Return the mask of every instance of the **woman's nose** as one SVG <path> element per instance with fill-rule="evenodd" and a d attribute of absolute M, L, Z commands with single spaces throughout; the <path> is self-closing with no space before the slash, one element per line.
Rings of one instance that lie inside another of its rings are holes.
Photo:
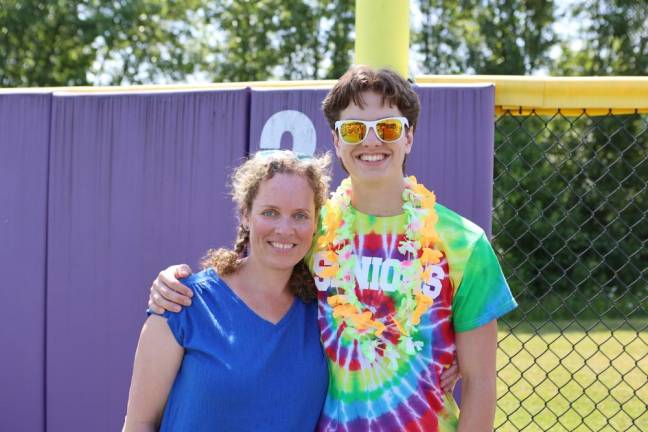
<path fill-rule="evenodd" d="M 291 233 L 294 228 L 292 219 L 287 217 L 285 218 L 280 218 L 275 226 L 275 231 L 278 233 L 283 234 L 287 234 Z"/>

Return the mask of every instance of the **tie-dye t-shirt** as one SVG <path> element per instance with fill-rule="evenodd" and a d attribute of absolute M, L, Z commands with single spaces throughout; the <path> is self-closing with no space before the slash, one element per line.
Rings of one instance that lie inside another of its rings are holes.
<path fill-rule="evenodd" d="M 458 409 L 451 395 L 444 394 L 440 387 L 440 375 L 455 357 L 455 332 L 467 331 L 483 325 L 513 309 L 516 305 L 489 241 L 481 228 L 443 206 L 435 204 L 439 220 L 436 226 L 441 244 L 434 246 L 444 254 L 439 263 L 428 266 L 430 277 L 422 286 L 422 291 L 433 299 L 433 304 L 422 316 L 417 337 L 422 342 L 420 351 L 397 351 L 397 355 L 385 356 L 384 345 L 378 344 L 373 359 L 368 359 L 362 352 L 355 337 L 350 335 L 342 318 L 334 317 L 332 308 L 327 301 L 328 295 L 344 294 L 332 278 L 315 277 L 318 292 L 319 312 L 318 317 L 322 341 L 329 364 L 329 388 L 318 430 L 326 431 L 455 431 L 458 420 Z M 404 237 L 405 215 L 386 217 L 369 216 L 352 209 L 356 214 L 355 222 L 356 294 L 358 298 L 375 319 L 387 326 L 380 337 L 382 344 L 397 344 L 400 334 L 390 316 L 399 304 L 399 261 L 406 258 L 398 251 L 398 244 Z M 314 251 L 307 259 L 315 276 L 330 264 L 322 251 Z"/>

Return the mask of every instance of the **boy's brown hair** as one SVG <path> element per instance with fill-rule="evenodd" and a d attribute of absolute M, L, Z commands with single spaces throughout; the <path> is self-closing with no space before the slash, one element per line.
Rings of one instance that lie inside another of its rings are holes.
<path fill-rule="evenodd" d="M 340 112 L 349 106 L 351 102 L 362 108 L 365 106 L 361 96 L 363 92 L 370 91 L 382 95 L 382 102 L 391 106 L 396 106 L 399 110 L 408 120 L 410 127 L 415 130 L 420 110 L 420 104 L 418 96 L 414 91 L 409 83 L 397 73 L 389 69 L 375 69 L 362 65 L 357 65 L 351 67 L 338 81 L 324 99 L 322 103 L 322 109 L 332 130 L 335 128 L 335 122 L 339 120 Z"/>

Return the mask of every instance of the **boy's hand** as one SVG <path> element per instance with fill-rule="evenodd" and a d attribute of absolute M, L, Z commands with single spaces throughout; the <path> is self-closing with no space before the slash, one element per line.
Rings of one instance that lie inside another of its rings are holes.
<path fill-rule="evenodd" d="M 162 314 L 166 310 L 176 312 L 180 312 L 181 306 L 190 306 L 193 291 L 177 280 L 187 277 L 192 274 L 191 268 L 185 264 L 171 266 L 159 273 L 157 278 L 153 282 L 150 289 L 150 294 L 148 304 L 150 310 L 158 314 Z"/>

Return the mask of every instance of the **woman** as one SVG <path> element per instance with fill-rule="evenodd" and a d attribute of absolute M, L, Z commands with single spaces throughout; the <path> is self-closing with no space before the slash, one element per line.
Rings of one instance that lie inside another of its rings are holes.
<path fill-rule="evenodd" d="M 305 158 L 288 151 L 272 151 L 259 153 L 236 169 L 232 177 L 232 195 L 238 209 L 240 224 L 234 250 L 210 250 L 203 263 L 205 270 L 184 280 L 194 293 L 193 304 L 181 312 L 149 316 L 142 330 L 136 354 L 124 431 L 172 430 L 211 431 L 262 430 L 266 431 L 311 430 L 315 428 L 327 390 L 328 370 L 320 343 L 314 282 L 303 260 L 311 245 L 316 228 L 318 212 L 325 202 L 327 193 L 329 157 Z"/>

